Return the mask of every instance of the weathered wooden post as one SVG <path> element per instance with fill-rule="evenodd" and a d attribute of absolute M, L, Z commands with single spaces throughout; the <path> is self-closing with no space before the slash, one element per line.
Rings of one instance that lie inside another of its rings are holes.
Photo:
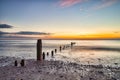
<path fill-rule="evenodd" d="M 73 42 L 71 42 L 71 49 L 73 46 Z"/>
<path fill-rule="evenodd" d="M 63 46 L 63 51 L 65 48 L 65 46 Z"/>
<path fill-rule="evenodd" d="M 49 54 L 49 52 L 47 52 L 47 57 Z"/>
<path fill-rule="evenodd" d="M 22 67 L 25 66 L 25 60 L 23 58 L 20 63 Z"/>
<path fill-rule="evenodd" d="M 15 60 L 14 65 L 14 66 L 18 66 L 17 60 Z"/>
<path fill-rule="evenodd" d="M 64 50 L 66 48 L 65 44 L 64 46 Z"/>
<path fill-rule="evenodd" d="M 43 60 L 45 60 L 45 52 L 43 52 Z"/>
<path fill-rule="evenodd" d="M 62 48 L 60 45 L 60 53 L 62 49 Z"/>
<path fill-rule="evenodd" d="M 37 60 L 42 61 L 42 41 L 43 40 L 39 39 L 37 41 Z"/>
<path fill-rule="evenodd" d="M 53 58 L 54 54 L 54 51 L 51 51 L 51 55 Z"/>
<path fill-rule="evenodd" d="M 57 53 L 57 49 L 55 49 L 55 53 Z"/>

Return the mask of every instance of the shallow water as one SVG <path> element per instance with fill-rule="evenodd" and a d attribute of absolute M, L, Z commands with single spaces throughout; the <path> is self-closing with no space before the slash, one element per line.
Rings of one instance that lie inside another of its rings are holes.
<path fill-rule="evenodd" d="M 120 66 L 120 40 L 43 40 L 43 52 L 51 52 L 51 50 L 58 49 L 61 44 L 61 46 L 63 45 L 70 44 L 70 42 L 76 42 L 76 44 L 72 50 L 70 48 L 66 49 L 61 52 L 58 52 L 57 55 L 56 53 L 53 59 L 50 55 L 46 57 L 47 60 L 54 59 L 56 59 L 66 61 L 71 61 L 79 63 L 90 64 L 105 64 L 114 65 L 114 63 L 119 63 Z M 36 46 L 37 40 L 0 40 L 0 56 L 4 56 L 19 57 L 27 59 L 35 59 L 36 57 Z"/>

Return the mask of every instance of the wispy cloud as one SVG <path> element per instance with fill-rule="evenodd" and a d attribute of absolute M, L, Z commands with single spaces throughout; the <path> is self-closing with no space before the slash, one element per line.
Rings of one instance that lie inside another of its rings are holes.
<path fill-rule="evenodd" d="M 95 10 L 96 10 L 104 8 L 111 6 L 119 1 L 117 0 L 101 0 L 101 3 L 96 5 L 91 8 Z"/>
<path fill-rule="evenodd" d="M 38 38 L 36 37 L 40 38 L 41 36 L 41 38 L 45 37 L 49 35 L 51 35 L 51 33 L 43 32 L 38 32 L 30 31 L 26 31 L 12 32 L 8 32 L 0 31 L 0 39 L 4 39 L 7 38 L 12 39 L 17 38 L 15 39 L 20 38 Z M 6 28 L 4 29 L 8 28 L 6 29 L 11 28 L 13 27 L 13 26 L 6 24 L 0 24 L 0 28 L 4 28 L 2 29 Z"/>
<path fill-rule="evenodd" d="M 0 31 L 0 36 L 7 34 L 9 33 Z"/>
<path fill-rule="evenodd" d="M 50 33 L 42 32 L 38 32 L 26 31 L 15 32 L 11 32 L 10 34 L 10 32 L 6 32 L 0 31 L 0 35 L 12 34 L 10 35 L 14 34 L 15 35 L 50 35 Z"/>
<path fill-rule="evenodd" d="M 0 28 L 12 28 L 13 26 L 6 24 L 0 24 Z"/>
<path fill-rule="evenodd" d="M 37 32 L 25 31 L 22 31 L 14 33 L 15 34 L 28 35 L 49 35 L 51 33 L 41 32 Z"/>
<path fill-rule="evenodd" d="M 119 1 L 120 0 L 99 0 L 99 3 L 94 4 L 96 5 L 91 5 L 91 8 L 94 10 L 96 10 L 104 8 L 111 6 Z M 64 7 L 69 7 L 79 3 L 90 2 L 94 0 L 60 0 L 59 2 L 59 6 Z M 88 7 L 88 9 L 89 9 L 89 8 Z M 80 10 L 81 10 L 81 9 L 80 8 Z"/>
<path fill-rule="evenodd" d="M 51 33 L 41 32 L 35 32 L 27 31 L 13 32 L 6 32 L 0 31 L 0 39 L 23 39 L 30 38 L 28 39 L 37 38 L 47 38 L 47 36 L 51 35 Z"/>
<path fill-rule="evenodd" d="M 78 3 L 80 3 L 85 0 L 61 0 L 59 3 L 60 6 L 63 7 L 68 7 L 74 5 Z"/>

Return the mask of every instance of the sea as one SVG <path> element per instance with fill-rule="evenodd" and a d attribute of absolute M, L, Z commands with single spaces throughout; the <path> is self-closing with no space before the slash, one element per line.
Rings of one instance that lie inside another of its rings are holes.
<path fill-rule="evenodd" d="M 42 40 L 42 52 L 46 53 L 45 54 L 45 60 L 59 60 L 67 62 L 75 62 L 81 64 L 98 64 L 109 65 L 116 66 L 116 62 L 118 67 L 119 65 L 120 67 L 120 40 Z M 36 59 L 36 52 L 37 54 L 36 48 L 37 40 L 0 40 L 0 56 L 17 57 L 27 59 Z M 74 48 L 69 47 L 64 49 L 65 50 L 60 51 L 59 49 L 60 45 L 61 47 L 72 44 L 71 43 L 71 42 L 75 42 L 76 44 L 72 47 Z M 57 53 L 54 53 L 54 56 L 51 56 L 51 51 L 55 51 L 53 50 L 57 49 Z M 49 53 L 48 55 L 46 54 Z"/>

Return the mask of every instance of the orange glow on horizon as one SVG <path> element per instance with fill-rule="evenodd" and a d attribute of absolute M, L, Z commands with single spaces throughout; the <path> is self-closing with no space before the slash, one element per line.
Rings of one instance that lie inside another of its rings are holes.
<path fill-rule="evenodd" d="M 117 33 L 97 33 L 95 34 L 81 34 L 83 35 L 79 34 L 81 35 L 75 34 L 58 34 L 50 35 L 49 38 L 54 39 L 115 39 L 120 38 L 120 33 L 115 34 Z"/>
<path fill-rule="evenodd" d="M 75 39 L 77 40 L 82 39 L 85 40 L 83 39 L 89 40 L 93 39 L 91 40 L 99 39 L 120 39 L 120 33 L 96 33 L 88 34 L 90 33 L 80 34 L 76 34 L 68 33 L 70 34 L 64 33 L 60 33 L 58 34 L 57 32 L 56 34 L 44 35 L 10 35 L 13 36 L 17 36 L 27 38 L 39 39 L 37 38 L 45 39 L 64 39 L 62 40 L 67 39 L 69 40 L 72 39 L 76 40 Z"/>

